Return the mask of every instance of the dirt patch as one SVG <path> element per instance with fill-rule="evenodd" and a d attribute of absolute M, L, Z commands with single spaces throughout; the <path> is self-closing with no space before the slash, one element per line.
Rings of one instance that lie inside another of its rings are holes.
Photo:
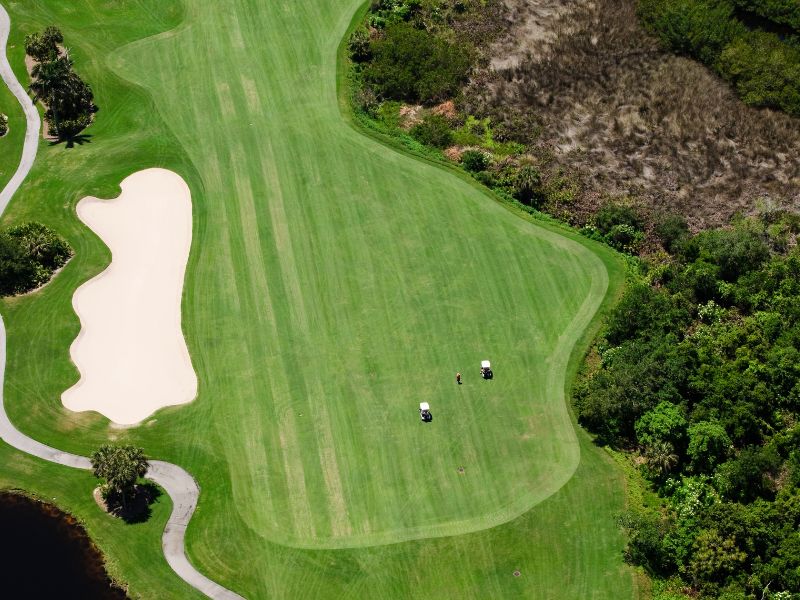
<path fill-rule="evenodd" d="M 478 72 L 465 93 L 465 108 L 524 136 L 523 128 L 540 127 L 533 151 L 550 170 L 571 173 L 581 185 L 573 206 L 565 207 L 573 222 L 582 222 L 608 197 L 630 197 L 646 213 L 677 212 L 686 216 L 692 230 L 723 225 L 737 212 L 754 213 L 762 207 L 800 209 L 800 121 L 777 111 L 749 108 L 739 101 L 728 85 L 699 63 L 664 52 L 639 23 L 634 0 L 600 0 L 572 3 L 542 0 L 527 2 L 507 0 L 510 8 L 527 20 L 512 25 L 493 47 L 491 67 Z"/>

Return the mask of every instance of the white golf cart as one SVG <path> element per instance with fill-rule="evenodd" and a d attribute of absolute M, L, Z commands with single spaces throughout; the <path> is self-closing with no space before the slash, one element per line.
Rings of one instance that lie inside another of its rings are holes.
<path fill-rule="evenodd" d="M 488 360 L 481 361 L 481 366 L 480 373 L 483 378 L 488 380 L 493 378 L 493 373 L 491 369 L 490 361 Z"/>
<path fill-rule="evenodd" d="M 419 406 L 420 417 L 422 422 L 428 422 L 432 421 L 432 415 L 430 409 L 429 403 L 425 402 L 421 402 Z"/>

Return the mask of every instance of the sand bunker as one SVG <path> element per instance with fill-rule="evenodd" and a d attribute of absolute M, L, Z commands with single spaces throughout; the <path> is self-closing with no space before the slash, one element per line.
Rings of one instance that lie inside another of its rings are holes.
<path fill-rule="evenodd" d="M 181 329 L 181 298 L 186 263 L 189 255 L 192 230 L 192 208 L 189 188 L 180 176 L 165 169 L 148 169 L 129 176 L 121 184 L 122 194 L 115 200 L 84 198 L 77 206 L 78 217 L 107 244 L 112 253 L 112 262 L 106 270 L 80 287 L 74 294 L 73 305 L 83 328 L 69 350 L 81 376 L 79 382 L 61 395 L 64 406 L 75 411 L 95 410 L 118 424 L 136 424 L 160 408 L 190 402 L 197 394 L 197 381 Z"/>

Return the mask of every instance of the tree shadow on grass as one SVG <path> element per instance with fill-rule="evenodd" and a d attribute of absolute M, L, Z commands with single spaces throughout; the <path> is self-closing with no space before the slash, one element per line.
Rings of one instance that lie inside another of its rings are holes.
<path fill-rule="evenodd" d="M 162 494 L 162 491 L 154 483 L 146 482 L 147 483 L 137 484 L 132 494 L 123 505 L 121 496 L 115 493 L 110 493 L 105 497 L 106 511 L 129 524 L 142 523 L 148 521 L 152 513 L 151 505 L 155 503 Z"/>
<path fill-rule="evenodd" d="M 67 150 L 73 148 L 77 145 L 81 146 L 88 143 L 91 143 L 92 134 L 78 134 L 78 135 L 67 137 L 68 138 L 54 140 L 49 143 L 50 146 L 56 146 L 64 143 Z"/>

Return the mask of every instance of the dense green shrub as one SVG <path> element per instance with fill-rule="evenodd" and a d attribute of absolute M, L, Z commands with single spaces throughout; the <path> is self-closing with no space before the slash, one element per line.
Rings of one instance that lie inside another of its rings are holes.
<path fill-rule="evenodd" d="M 364 67 L 363 78 L 381 97 L 412 102 L 433 103 L 440 102 L 456 94 L 460 85 L 465 82 L 472 63 L 472 51 L 402 22 L 387 27 L 383 35 L 370 42 L 370 51 L 373 57 Z"/>
<path fill-rule="evenodd" d="M 485 170 L 474 173 L 474 176 L 476 180 L 487 187 L 494 188 L 499 184 L 494 174 L 490 171 Z"/>
<path fill-rule="evenodd" d="M 775 107 L 793 115 L 800 115 L 800 48 L 795 40 L 782 38 L 772 31 L 752 30 L 740 19 L 736 9 L 759 15 L 777 26 L 784 24 L 796 28 L 800 20 L 800 4 L 793 0 L 640 0 L 640 14 L 644 22 L 671 50 L 697 58 L 730 82 L 744 101 L 750 105 Z"/>
<path fill-rule="evenodd" d="M 639 338 L 649 339 L 653 337 L 659 337 L 670 332 L 677 331 L 691 319 L 686 308 L 677 300 L 663 290 L 659 290 L 643 283 L 638 283 L 630 286 L 607 321 L 605 338 L 613 345 L 617 346 L 628 340 Z"/>
<path fill-rule="evenodd" d="M 635 423 L 636 436 L 639 443 L 645 446 L 652 446 L 660 442 L 668 443 L 677 450 L 684 449 L 687 433 L 687 422 L 682 408 L 669 402 L 662 402 L 646 413 Z"/>
<path fill-rule="evenodd" d="M 609 234 L 615 226 L 622 225 L 627 225 L 634 229 L 641 229 L 643 224 L 642 220 L 633 208 L 625 205 L 609 203 L 600 208 L 595 215 L 594 220 L 595 225 L 600 232 L 605 235 Z"/>
<path fill-rule="evenodd" d="M 668 575 L 675 567 L 675 557 L 664 544 L 664 540 L 671 530 L 671 524 L 661 515 L 656 511 L 642 511 L 628 511 L 619 518 L 619 525 L 626 531 L 628 540 L 625 552 L 626 558 L 634 564 L 645 566 L 651 575 Z"/>
<path fill-rule="evenodd" d="M 606 204 L 595 214 L 594 223 L 597 230 L 602 236 L 605 241 L 617 249 L 628 252 L 634 252 L 639 243 L 643 240 L 644 236 L 642 231 L 643 221 L 631 207 L 619 204 Z"/>
<path fill-rule="evenodd" d="M 471 172 L 475 173 L 486 170 L 489 165 L 489 158 L 485 152 L 478 150 L 467 150 L 462 155 L 461 162 L 465 169 Z"/>
<path fill-rule="evenodd" d="M 37 273 L 34 264 L 17 241 L 9 236 L 6 232 L 0 232 L 0 295 L 6 296 L 26 290 L 35 285 Z"/>
<path fill-rule="evenodd" d="M 762 32 L 752 32 L 738 38 L 729 44 L 722 52 L 717 63 L 720 73 L 731 82 L 744 102 L 751 105 L 774 107 L 791 114 L 800 116 L 800 47 L 790 45 L 782 41 L 774 34 Z"/>
<path fill-rule="evenodd" d="M 687 454 L 691 462 L 691 467 L 694 472 L 705 473 L 711 471 L 728 456 L 732 448 L 732 443 L 724 428 L 718 422 L 701 421 L 690 426 L 688 430 L 689 442 L 687 450 Z"/>
<path fill-rule="evenodd" d="M 41 223 L 33 222 L 29 222 L 7 229 L 7 234 L 16 240 L 29 256 L 40 265 L 51 270 L 57 269 L 65 264 L 72 254 L 71 248 L 67 242 L 54 231 Z"/>
<path fill-rule="evenodd" d="M 8 129 L 8 118 L 5 114 L 1 113 L 0 114 L 0 137 L 4 136 L 7 133 Z"/>
<path fill-rule="evenodd" d="M 800 357 L 800 249 L 795 248 L 786 255 L 770 255 L 769 231 L 782 218 L 769 216 L 769 224 L 746 220 L 729 229 L 705 232 L 685 240 L 668 268 L 667 285 L 632 284 L 609 319 L 600 349 L 600 366 L 576 384 L 574 396 L 578 419 L 603 442 L 637 450 L 644 475 L 651 480 L 664 501 L 663 508 L 636 508 L 621 519 L 628 535 L 627 558 L 659 576 L 676 578 L 701 598 L 761 598 L 767 585 L 776 598 L 800 593 L 800 547 L 796 533 L 800 524 Z M 721 298 L 698 304 L 700 297 Z"/>
<path fill-rule="evenodd" d="M 800 3 L 795 0 L 734 0 L 734 3 L 739 9 L 756 14 L 768 20 L 778 24 L 786 25 L 800 33 Z"/>
<path fill-rule="evenodd" d="M 666 46 L 677 52 L 695 57 L 710 65 L 715 62 L 726 45 L 748 30 L 734 18 L 734 10 L 732 4 L 710 0 L 640 0 L 640 12 L 645 22 L 662 40 Z"/>
<path fill-rule="evenodd" d="M 377 27 L 384 27 L 389 24 L 409 21 L 413 15 L 417 13 L 421 7 L 422 0 L 372 0 L 370 8 L 370 25 Z"/>
<path fill-rule="evenodd" d="M 421 143 L 438 148 L 444 148 L 452 144 L 453 138 L 453 134 L 447 121 L 443 116 L 435 114 L 430 114 L 423 119 L 423 121 L 414 126 L 410 131 L 411 135 Z"/>
<path fill-rule="evenodd" d="M 25 292 L 40 286 L 47 282 L 55 271 L 66 263 L 73 253 L 68 243 L 51 229 L 39 223 L 29 222 L 0 232 L 0 295 L 11 295 Z"/>
<path fill-rule="evenodd" d="M 769 248 L 763 233 L 751 227 L 741 226 L 730 229 L 721 229 L 702 232 L 686 243 L 681 251 L 683 256 L 688 262 L 702 261 L 719 267 L 719 276 L 723 281 L 732 282 L 736 280 L 742 275 L 761 267 L 769 257 Z"/>
<path fill-rule="evenodd" d="M 353 32 L 350 37 L 348 43 L 348 48 L 352 61 L 359 63 L 369 60 L 372 56 L 370 46 L 370 41 L 369 32 L 362 28 L 360 28 Z"/>
<path fill-rule="evenodd" d="M 673 254 L 679 250 L 680 246 L 689 236 L 689 230 L 685 218 L 679 215 L 671 214 L 663 217 L 658 221 L 655 227 L 655 233 L 659 238 L 664 249 Z"/>

